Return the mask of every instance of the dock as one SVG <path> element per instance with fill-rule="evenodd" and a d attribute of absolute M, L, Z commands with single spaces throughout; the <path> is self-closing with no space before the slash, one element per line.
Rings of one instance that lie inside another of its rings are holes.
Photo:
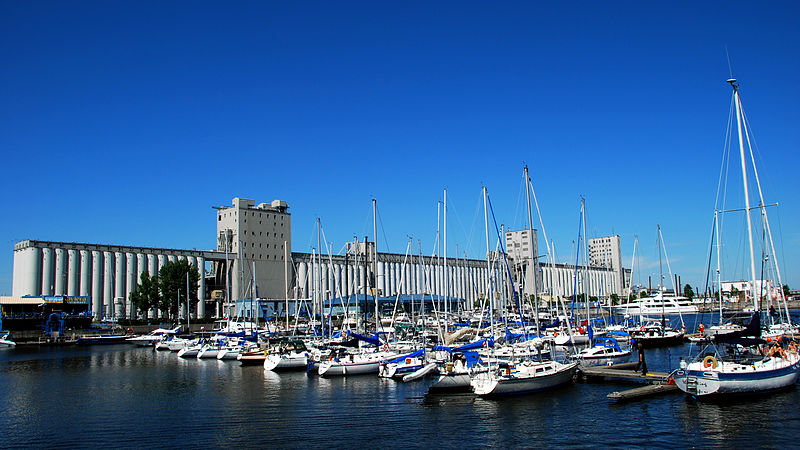
<path fill-rule="evenodd" d="M 636 363 L 627 363 L 610 367 L 606 366 L 589 367 L 580 369 L 580 375 L 584 380 L 600 378 L 610 380 L 640 382 L 645 383 L 646 385 L 623 391 L 616 391 L 611 393 L 607 396 L 610 400 L 623 401 L 636 400 L 669 393 L 677 392 L 678 388 L 672 383 L 670 383 L 669 374 L 661 372 L 649 372 L 644 375 L 634 371 Z"/>
<path fill-rule="evenodd" d="M 662 382 L 666 382 L 669 374 L 661 372 L 649 372 L 645 375 L 628 369 L 599 366 L 597 367 L 580 368 L 580 371 L 583 377 L 588 378 L 590 377 L 618 379 L 632 381 L 641 381 L 653 383 Z"/>
<path fill-rule="evenodd" d="M 678 387 L 673 384 L 654 384 L 623 391 L 616 391 L 611 393 L 606 396 L 610 399 L 620 401 L 634 400 L 642 398 L 650 397 L 679 391 Z"/>

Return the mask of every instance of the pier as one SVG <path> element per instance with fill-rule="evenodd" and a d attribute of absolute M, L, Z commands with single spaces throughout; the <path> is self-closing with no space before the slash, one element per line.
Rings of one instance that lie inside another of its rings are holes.
<path fill-rule="evenodd" d="M 612 400 L 621 401 L 637 400 L 663 394 L 678 392 L 678 388 L 670 381 L 668 373 L 660 372 L 650 372 L 643 374 L 633 371 L 637 363 L 627 363 L 608 367 L 604 366 L 580 368 L 580 376 L 583 380 L 594 379 L 602 379 L 612 381 L 630 381 L 647 383 L 647 385 L 622 391 L 616 391 L 608 394 L 607 398 Z"/>

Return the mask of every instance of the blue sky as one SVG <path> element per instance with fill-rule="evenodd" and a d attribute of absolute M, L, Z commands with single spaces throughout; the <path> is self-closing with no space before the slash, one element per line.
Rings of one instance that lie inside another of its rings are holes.
<path fill-rule="evenodd" d="M 382 223 L 378 247 L 402 254 L 410 236 L 430 255 L 434 247 L 437 202 L 448 189 L 448 249 L 481 259 L 485 253 L 480 186 L 488 186 L 498 221 L 518 230 L 526 223 L 522 167 L 529 164 L 545 225 L 561 262 L 569 258 L 577 231 L 580 196 L 586 197 L 589 236 L 620 234 L 626 267 L 630 262 L 634 235 L 639 235 L 641 279 L 657 272 L 656 223 L 662 226 L 673 271 L 686 282 L 702 286 L 731 95 L 726 45 L 759 148 L 759 170 L 768 202 L 781 202 L 771 218 L 785 283 L 800 285 L 800 241 L 797 187 L 800 59 L 798 53 L 800 8 L 791 2 L 668 2 L 502 2 L 235 2 L 3 2 L 0 6 L 0 142 L 3 158 L 0 186 L 6 212 L 0 226 L 5 257 L 0 258 L 0 294 L 11 294 L 13 243 L 27 239 L 206 249 L 215 247 L 215 205 L 229 205 L 233 196 L 290 202 L 294 251 L 311 251 L 315 217 L 321 217 L 326 236 L 336 249 L 355 236 L 372 235 L 371 198 L 377 198 Z M 726 270 L 732 278 L 748 277 L 741 263 L 741 232 L 731 232 Z M 740 201 L 738 172 L 731 172 L 728 201 Z"/>

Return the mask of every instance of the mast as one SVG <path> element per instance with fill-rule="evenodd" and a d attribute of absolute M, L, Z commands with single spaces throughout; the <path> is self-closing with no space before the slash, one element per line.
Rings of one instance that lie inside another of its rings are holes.
<path fill-rule="evenodd" d="M 742 131 L 742 115 L 741 106 L 736 79 L 732 78 L 726 81 L 732 85 L 737 121 L 737 128 L 739 143 L 742 173 L 743 184 L 745 203 L 745 209 L 747 220 L 748 236 L 750 255 L 751 281 L 751 295 L 753 295 L 754 307 L 757 312 L 760 309 L 755 297 L 756 275 L 754 257 L 754 249 L 752 233 L 752 222 L 750 212 L 750 206 L 747 171 L 743 138 Z"/>
<path fill-rule="evenodd" d="M 254 298 L 257 298 L 256 273 L 256 264 L 254 260 L 252 263 L 252 286 L 251 290 L 250 311 L 250 317 L 251 319 L 250 324 L 251 332 L 253 329 L 253 321 L 256 320 L 255 315 L 254 302 Z M 265 320 L 266 323 L 266 317 Z"/>
<path fill-rule="evenodd" d="M 287 333 L 289 329 L 288 295 L 288 249 L 287 242 L 285 239 L 284 244 L 284 283 L 285 305 L 286 329 Z M 278 322 L 276 313 L 276 329 Z"/>
<path fill-rule="evenodd" d="M 715 228 L 716 234 L 717 256 L 717 284 L 718 290 L 719 312 L 720 316 L 719 325 L 723 325 L 723 314 L 721 278 L 721 254 L 720 256 L 721 249 L 719 239 L 719 211 L 715 210 Z"/>
<path fill-rule="evenodd" d="M 189 332 L 191 332 L 190 321 L 190 301 L 189 296 L 190 298 L 189 291 L 190 293 L 189 278 L 189 272 L 187 269 L 186 279 L 186 283 L 187 303 L 187 328 Z"/>
<path fill-rule="evenodd" d="M 363 264 L 364 272 L 364 282 L 363 286 L 364 300 L 364 307 L 363 311 L 364 315 L 364 328 L 365 334 L 367 329 L 367 323 L 366 319 L 368 298 L 367 294 L 369 282 L 368 263 L 367 257 L 368 255 L 367 249 L 368 245 L 368 237 L 364 235 L 364 260 Z M 376 319 L 376 332 L 377 330 L 377 317 Z"/>
<path fill-rule="evenodd" d="M 377 273 L 378 275 L 377 266 L 377 213 L 376 215 L 377 207 L 377 200 L 372 198 L 373 212 L 373 230 L 374 248 L 373 257 L 374 255 L 373 264 L 373 274 L 376 278 L 375 295 L 375 309 L 376 331 L 378 330 L 379 310 L 377 282 Z"/>
<path fill-rule="evenodd" d="M 659 260 L 659 271 L 660 275 L 659 282 L 659 288 L 660 298 L 662 306 L 662 322 L 661 333 L 663 337 L 665 333 L 665 306 L 663 284 L 663 277 L 661 257 L 661 237 L 660 224 L 657 224 L 657 232 Z"/>
<path fill-rule="evenodd" d="M 443 275 L 444 293 L 444 310 L 445 320 L 449 320 L 448 314 L 449 312 L 449 273 L 447 257 L 447 192 L 444 188 L 443 207 L 443 253 L 444 271 Z"/>
<path fill-rule="evenodd" d="M 321 289 L 322 288 L 321 257 L 322 253 L 321 240 L 321 218 L 317 217 L 317 239 L 318 243 L 317 248 L 318 249 L 317 256 L 315 263 L 317 269 L 315 278 L 316 290 L 316 295 L 314 301 L 316 305 L 318 301 L 320 314 L 321 335 L 324 336 L 325 331 L 324 318 L 324 308 Z"/>
<path fill-rule="evenodd" d="M 538 271 L 538 245 L 535 247 L 531 245 L 531 253 L 536 249 L 536 254 L 532 255 L 533 267 L 528 269 L 528 273 L 533 269 L 533 286 L 534 306 L 535 322 L 537 333 L 537 335 L 541 333 L 540 328 L 538 308 L 538 289 L 537 285 Z M 530 194 L 530 179 L 527 164 L 524 167 L 524 174 L 526 189 L 526 194 L 528 214 L 528 225 L 529 235 L 531 238 L 531 243 L 533 245 L 532 213 Z M 537 237 L 537 245 L 538 243 L 538 235 Z"/>
<path fill-rule="evenodd" d="M 487 281 L 489 281 L 489 277 L 491 277 L 491 265 L 490 256 L 491 252 L 489 240 L 488 221 L 487 196 L 488 196 L 487 188 L 483 185 L 484 208 L 485 228 L 487 256 Z M 493 307 L 494 301 L 491 289 L 488 289 L 492 282 L 487 282 L 487 297 L 489 297 L 490 321 L 490 325 L 491 335 L 494 336 L 494 312 Z"/>
<path fill-rule="evenodd" d="M 590 323 L 589 291 L 590 286 L 589 267 L 588 242 L 588 235 L 586 225 L 585 200 L 582 196 L 581 201 L 581 207 L 583 226 L 584 260 L 584 284 L 583 288 L 587 321 L 587 330 Z"/>

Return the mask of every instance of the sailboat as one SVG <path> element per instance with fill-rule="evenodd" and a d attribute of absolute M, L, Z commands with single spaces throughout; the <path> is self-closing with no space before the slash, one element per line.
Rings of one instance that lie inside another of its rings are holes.
<path fill-rule="evenodd" d="M 471 385 L 475 394 L 482 397 L 488 397 L 518 395 L 547 390 L 572 382 L 578 363 L 574 362 L 561 362 L 553 360 L 531 359 L 522 359 L 514 358 L 505 362 L 496 360 L 487 362 L 488 370 L 481 372 L 473 372 L 471 378 Z M 488 229 L 488 209 L 491 205 L 486 188 L 483 188 L 485 217 L 487 233 L 487 255 L 489 254 Z M 552 345 L 548 352 L 552 357 L 555 353 L 551 341 L 547 340 Z M 514 299 L 518 301 L 518 296 L 514 290 Z M 521 306 L 517 303 L 517 309 L 521 311 Z M 501 252 L 504 252 L 501 245 Z M 542 346 L 546 342 L 542 341 Z"/>
<path fill-rule="evenodd" d="M 642 315 L 643 311 L 639 309 L 640 319 L 640 328 L 629 331 L 635 342 L 642 344 L 644 348 L 649 348 L 679 345 L 684 342 L 685 329 L 676 330 L 668 326 L 665 316 L 667 313 L 666 304 L 662 299 L 661 304 L 661 320 L 650 320 L 646 324 Z M 663 244 L 663 240 L 660 225 L 657 225 L 658 233 L 659 267 L 660 272 L 659 285 L 659 293 L 655 296 L 663 299 L 664 292 L 663 281 L 664 276 L 661 272 L 661 252 Z M 677 291 L 677 285 L 675 285 L 675 291 Z M 663 250 L 667 251 L 665 245 Z M 678 310 L 679 316 L 682 312 Z M 682 314 L 681 316 L 681 322 L 683 322 Z"/>
<path fill-rule="evenodd" d="M 755 165 L 747 127 L 739 95 L 738 83 L 732 78 L 728 80 L 732 87 L 741 162 L 750 255 L 751 291 L 755 311 L 748 327 L 741 331 L 714 335 L 711 345 L 705 348 L 692 361 L 682 361 L 681 366 L 673 375 L 676 384 L 680 390 L 696 398 L 717 397 L 743 393 L 756 394 L 788 387 L 795 384 L 800 373 L 800 356 L 793 345 L 786 351 L 778 343 L 767 350 L 765 340 L 761 339 L 761 318 L 759 308 L 759 297 L 756 293 L 756 275 L 747 170 L 748 165 L 745 155 L 745 141 L 750 151 L 750 156 L 761 202 L 758 207 L 765 230 L 769 230 L 766 209 Z M 765 238 L 764 245 L 772 242 L 771 233 L 768 242 Z M 772 258 L 777 268 L 777 258 Z M 773 255 L 775 245 L 771 245 Z"/>

